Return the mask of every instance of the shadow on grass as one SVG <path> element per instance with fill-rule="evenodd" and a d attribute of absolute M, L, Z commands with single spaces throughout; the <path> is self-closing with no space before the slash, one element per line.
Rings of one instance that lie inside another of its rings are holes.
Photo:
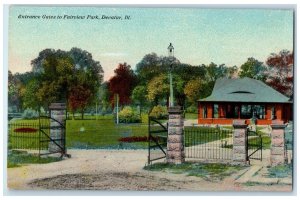
<path fill-rule="evenodd" d="M 280 165 L 268 168 L 268 177 L 273 178 L 280 178 L 291 177 L 292 175 L 293 168 L 292 164 L 287 164 L 283 165 Z"/>
<path fill-rule="evenodd" d="M 62 160 L 62 158 L 58 157 L 41 157 L 41 158 L 36 154 L 30 154 L 25 151 L 13 150 L 12 150 L 8 152 L 8 157 L 7 162 L 8 160 L 7 166 L 8 168 L 19 167 L 23 165 L 24 164 L 41 164 L 45 163 L 56 162 Z"/>
<path fill-rule="evenodd" d="M 206 163 L 201 163 L 185 162 L 187 163 L 179 164 L 157 163 L 150 165 L 144 167 L 145 170 L 156 171 L 168 172 L 176 174 L 185 174 L 188 176 L 193 176 L 200 177 L 208 181 L 214 182 L 221 181 L 225 178 L 241 170 L 246 168 L 245 166 L 231 165 L 226 164 Z"/>

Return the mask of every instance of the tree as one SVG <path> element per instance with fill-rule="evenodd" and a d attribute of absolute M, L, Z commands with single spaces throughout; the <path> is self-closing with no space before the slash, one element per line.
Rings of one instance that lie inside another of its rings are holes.
<path fill-rule="evenodd" d="M 94 60 L 91 54 L 87 51 L 77 48 L 73 48 L 69 51 L 66 51 L 50 49 L 46 49 L 40 52 L 38 57 L 31 61 L 32 67 L 32 71 L 39 83 L 39 87 L 35 94 L 46 110 L 50 103 L 57 101 L 67 101 L 71 99 L 76 100 L 74 96 L 74 91 L 78 91 L 85 95 L 85 103 L 81 98 L 79 104 L 76 102 L 72 108 L 81 108 L 81 112 L 87 105 L 91 104 L 96 97 L 96 95 L 103 78 L 103 71 L 99 62 Z M 93 95 L 87 95 L 80 90 L 83 88 Z"/>
<path fill-rule="evenodd" d="M 263 81 L 264 83 L 266 79 L 266 67 L 262 64 L 264 63 L 257 60 L 256 59 L 251 57 L 252 58 L 248 58 L 248 59 L 245 63 L 241 65 L 241 71 L 239 72 L 239 76 L 242 78 L 247 77 Z"/>
<path fill-rule="evenodd" d="M 186 96 L 189 102 L 193 105 L 197 105 L 197 100 L 200 99 L 202 91 L 202 84 L 200 79 L 192 79 L 194 80 L 190 80 L 186 85 L 184 89 L 184 93 Z"/>
<path fill-rule="evenodd" d="M 21 90 L 23 103 L 23 107 L 26 108 L 30 108 L 38 111 L 39 112 L 42 105 L 42 101 L 38 98 L 38 95 L 34 95 L 39 89 L 39 81 L 36 79 L 32 79 L 26 84 L 25 88 Z"/>
<path fill-rule="evenodd" d="M 108 82 L 104 82 L 100 87 L 99 92 L 99 97 L 101 109 L 102 113 L 105 113 L 110 110 L 111 106 L 110 101 L 110 95 L 111 95 L 109 91 L 109 86 Z"/>
<path fill-rule="evenodd" d="M 130 65 L 127 65 L 127 63 L 123 63 L 123 64 L 120 63 L 118 67 L 114 70 L 115 75 L 109 80 L 109 90 L 111 95 L 110 100 L 111 98 L 111 103 L 114 107 L 114 95 L 117 94 L 119 95 L 119 101 L 120 105 L 125 105 L 131 103 L 131 101 L 130 97 L 133 89 L 136 84 L 136 77 Z"/>
<path fill-rule="evenodd" d="M 276 90 L 289 97 L 292 97 L 293 93 L 293 74 L 294 58 L 294 53 L 287 50 L 283 50 L 276 54 L 271 54 L 269 58 L 268 58 L 266 62 L 269 67 L 269 72 L 266 83 Z"/>
<path fill-rule="evenodd" d="M 85 87 L 81 85 L 76 85 L 78 86 L 72 86 L 70 90 L 70 93 L 68 99 L 68 103 L 71 110 L 74 116 L 74 113 L 78 108 L 81 112 L 81 119 L 83 119 L 84 113 L 85 110 L 88 105 L 88 104 L 91 100 L 92 96 L 91 90 L 90 92 L 89 88 L 85 88 Z"/>
<path fill-rule="evenodd" d="M 144 105 L 148 103 L 146 103 L 147 101 L 147 87 L 143 85 L 139 85 L 137 86 L 133 89 L 131 98 L 134 102 L 140 104 L 142 108 L 143 106 Z"/>
<path fill-rule="evenodd" d="M 159 100 L 166 99 L 168 99 L 169 95 L 169 90 L 168 77 L 164 74 L 160 74 L 160 75 L 151 79 L 148 85 L 147 86 L 147 98 L 148 100 L 153 102 L 155 104 L 153 105 L 158 105 Z"/>

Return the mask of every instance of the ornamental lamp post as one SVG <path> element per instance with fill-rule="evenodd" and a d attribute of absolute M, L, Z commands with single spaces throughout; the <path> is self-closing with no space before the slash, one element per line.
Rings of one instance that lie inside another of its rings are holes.
<path fill-rule="evenodd" d="M 173 89 L 172 76 L 172 67 L 174 56 L 174 48 L 171 42 L 170 44 L 167 49 L 168 49 L 168 56 L 170 63 L 169 73 L 170 87 L 170 94 L 169 103 L 169 107 L 173 107 L 174 105 Z"/>

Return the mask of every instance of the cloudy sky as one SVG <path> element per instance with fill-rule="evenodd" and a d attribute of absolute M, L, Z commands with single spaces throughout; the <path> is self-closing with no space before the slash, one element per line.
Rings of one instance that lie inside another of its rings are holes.
<path fill-rule="evenodd" d="M 113 71 L 119 63 L 128 62 L 133 68 L 148 53 L 155 52 L 159 55 L 167 55 L 167 47 L 171 41 L 175 48 L 175 55 L 181 62 L 196 65 L 214 63 L 231 66 L 235 65 L 239 66 L 246 61 L 249 56 L 264 62 L 271 53 L 278 53 L 281 49 L 293 50 L 293 10 L 267 9 L 212 9 L 190 8 L 140 8 L 62 7 L 49 7 L 11 6 L 9 10 L 9 68 L 13 73 L 31 71 L 30 61 L 38 56 L 39 52 L 46 48 L 69 50 L 73 47 L 78 47 L 92 53 L 94 59 L 100 62 L 104 70 L 104 79 L 107 80 L 113 75 Z M 123 20 L 109 19 L 101 19 L 103 16 L 120 16 Z M 27 16 L 40 16 L 40 19 L 23 19 Z M 93 16 L 97 15 L 100 19 L 86 19 L 88 15 Z M 42 16 L 55 16 L 55 19 L 47 19 Z M 70 19 L 78 16 L 85 19 Z M 125 16 L 131 16 L 126 21 Z M 56 19 L 60 15 L 63 19 Z"/>

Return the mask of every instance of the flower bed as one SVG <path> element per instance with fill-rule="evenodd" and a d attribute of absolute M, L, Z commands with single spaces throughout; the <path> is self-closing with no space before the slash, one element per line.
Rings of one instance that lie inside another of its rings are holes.
<path fill-rule="evenodd" d="M 148 141 L 148 137 L 146 136 L 133 136 L 131 137 L 124 137 L 119 139 L 120 142 L 126 142 L 130 143 L 135 142 L 146 142 Z"/>
<path fill-rule="evenodd" d="M 14 132 L 31 133 L 33 133 L 37 132 L 37 129 L 33 128 L 26 128 L 28 127 L 24 128 L 25 127 L 21 128 L 18 128 L 14 129 Z"/>

